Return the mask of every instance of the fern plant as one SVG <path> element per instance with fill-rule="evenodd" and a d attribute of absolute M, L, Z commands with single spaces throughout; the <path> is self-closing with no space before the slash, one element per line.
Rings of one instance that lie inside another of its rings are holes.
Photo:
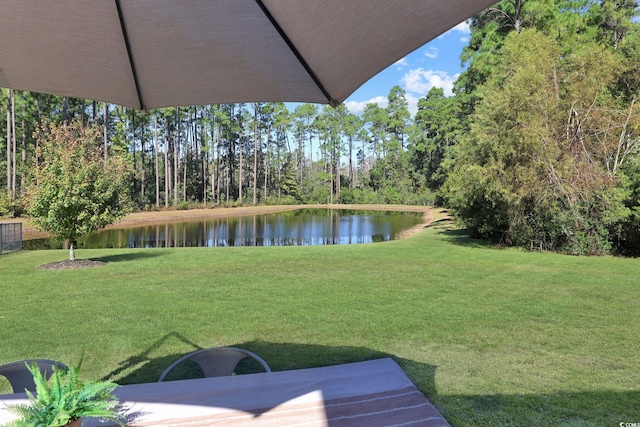
<path fill-rule="evenodd" d="M 100 418 L 112 421 L 122 426 L 123 417 L 118 399 L 112 392 L 117 387 L 116 383 L 92 381 L 84 383 L 78 377 L 82 361 L 81 359 L 77 367 L 66 370 L 54 366 L 48 381 L 36 364 L 26 366 L 33 376 L 36 387 L 35 397 L 30 391 L 26 392 L 29 399 L 29 404 L 8 405 L 9 410 L 20 417 L 14 421 L 10 423 L 5 427 L 62 427 L 82 417 L 91 417 Z"/>

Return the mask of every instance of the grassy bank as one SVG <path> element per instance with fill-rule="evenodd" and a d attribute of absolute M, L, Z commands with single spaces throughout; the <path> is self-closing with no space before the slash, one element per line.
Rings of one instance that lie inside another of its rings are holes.
<path fill-rule="evenodd" d="M 137 250 L 78 250 L 77 257 L 109 261 L 105 267 L 57 271 L 37 270 L 38 265 L 67 258 L 67 251 L 40 251 L 9 254 L 0 256 L 0 363 L 31 357 L 47 357 L 74 364 L 85 351 L 84 370 L 87 376 L 112 379 L 121 384 L 156 381 L 163 369 L 179 356 L 200 347 L 234 345 L 260 353 L 275 371 L 320 366 L 390 356 L 400 363 L 410 377 L 453 425 L 517 425 L 616 426 L 623 422 L 640 422 L 640 287 L 638 283 L 640 260 L 607 257 L 587 258 L 487 248 L 437 224 L 411 238 L 378 244 L 342 246 L 196 248 Z"/>

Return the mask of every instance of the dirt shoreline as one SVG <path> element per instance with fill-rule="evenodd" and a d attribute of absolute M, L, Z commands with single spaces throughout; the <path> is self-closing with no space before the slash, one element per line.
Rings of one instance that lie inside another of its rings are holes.
<path fill-rule="evenodd" d="M 283 212 L 301 209 L 344 209 L 390 211 L 423 212 L 423 222 L 401 233 L 400 238 L 407 238 L 417 233 L 427 227 L 434 221 L 447 215 L 444 211 L 437 208 L 421 206 L 368 204 L 354 204 L 350 205 L 336 204 L 315 204 L 313 205 L 289 205 L 267 206 L 255 206 L 228 208 L 219 208 L 184 210 L 168 210 L 130 213 L 122 220 L 105 228 L 108 229 L 133 227 L 137 226 L 161 224 L 193 220 L 234 216 L 247 216 Z M 39 231 L 31 224 L 27 218 L 0 219 L 0 222 L 11 223 L 22 223 L 23 235 L 23 240 L 28 240 L 48 237 L 48 233 Z"/>

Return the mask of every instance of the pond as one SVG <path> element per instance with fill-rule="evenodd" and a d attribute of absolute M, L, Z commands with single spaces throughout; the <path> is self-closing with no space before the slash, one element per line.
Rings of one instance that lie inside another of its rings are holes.
<path fill-rule="evenodd" d="M 422 214 L 413 212 L 360 211 L 324 209 L 305 209 L 293 211 L 249 216 L 204 218 L 198 221 L 166 223 L 119 229 L 104 230 L 84 236 L 78 240 L 76 247 L 88 249 L 103 248 L 204 247 L 243 246 L 291 246 L 356 244 L 389 241 L 398 238 L 400 233 L 422 222 Z M 43 239 L 24 240 L 23 249 L 60 249 L 65 247 L 63 241 L 49 238 Z"/>

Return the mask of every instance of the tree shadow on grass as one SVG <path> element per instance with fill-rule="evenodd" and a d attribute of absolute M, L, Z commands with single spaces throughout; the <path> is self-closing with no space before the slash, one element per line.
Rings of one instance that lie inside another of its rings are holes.
<path fill-rule="evenodd" d="M 597 392 L 566 392 L 543 394 L 524 394 L 510 395 L 506 394 L 480 395 L 439 395 L 431 401 L 438 406 L 443 416 L 454 426 L 482 425 L 522 426 L 598 427 L 603 426 L 617 426 L 628 423 L 637 423 L 640 418 L 640 391 L 610 391 L 605 390 Z"/>
<path fill-rule="evenodd" d="M 398 357 L 392 354 L 363 347 L 349 346 L 327 346 L 310 344 L 290 343 L 274 343 L 257 340 L 235 344 L 234 346 L 248 349 L 263 357 L 274 371 L 311 368 L 352 363 L 383 358 L 391 358 L 398 363 L 421 391 L 428 395 L 436 394 L 435 379 L 436 366 L 426 364 Z"/>
<path fill-rule="evenodd" d="M 590 427 L 640 422 L 640 391 L 563 392 L 544 394 L 485 394 L 469 395 L 455 394 L 447 395 L 439 394 L 436 385 L 436 366 L 398 357 L 392 354 L 363 347 L 347 346 L 332 346 L 292 343 L 275 343 L 257 340 L 228 344 L 249 350 L 264 358 L 273 371 L 280 371 L 329 366 L 390 357 L 400 365 L 409 378 L 453 426 L 481 425 Z M 161 338 L 143 352 L 122 361 L 116 369 L 103 378 L 123 385 L 141 383 L 156 382 L 164 370 L 173 362 L 184 355 L 211 345 L 194 343 L 174 332 Z M 151 355 L 162 348 L 168 340 L 177 339 L 185 344 L 183 353 L 155 357 Z"/>
<path fill-rule="evenodd" d="M 176 332 L 171 332 L 162 337 L 147 348 L 139 353 L 121 361 L 113 370 L 101 379 L 103 381 L 113 381 L 121 385 L 156 382 L 163 371 L 183 354 L 172 354 L 159 357 L 151 356 L 155 351 L 160 349 L 168 340 L 177 340 L 182 342 L 187 345 L 189 349 L 187 353 L 198 350 L 202 348 Z"/>
<path fill-rule="evenodd" d="M 447 242 L 463 247 L 472 248 L 500 249 L 498 242 L 485 239 L 475 238 L 470 237 L 469 232 L 465 229 L 456 229 L 442 228 L 438 230 L 438 234 L 444 237 Z"/>
<path fill-rule="evenodd" d="M 264 358 L 274 372 L 338 365 L 391 357 L 395 359 L 403 369 L 413 371 L 426 381 L 428 389 L 435 391 L 435 366 L 428 365 L 395 357 L 390 354 L 361 347 L 341 346 L 330 346 L 288 343 L 274 343 L 263 341 L 250 341 L 230 344 L 227 346 L 243 348 L 256 353 Z M 156 382 L 163 370 L 180 357 L 209 345 L 201 346 L 186 339 L 177 333 L 170 333 L 163 337 L 141 353 L 122 361 L 119 367 L 102 379 L 114 381 L 121 385 L 146 382 Z M 239 403 L 234 399 L 224 400 L 224 398 L 202 401 L 197 404 L 219 406 L 230 409 L 237 409 L 258 418 L 285 403 L 313 392 L 326 397 L 328 390 L 335 389 L 335 385 L 316 381 L 298 383 L 294 388 L 281 387 L 261 406 L 254 408 Z M 155 357 L 150 356 L 166 344 L 175 345 L 166 341 L 178 339 L 185 344 L 184 353 Z M 333 419 L 339 420 L 345 417 L 344 403 L 336 403 L 323 407 L 329 427 L 334 425 Z M 177 392 L 175 396 L 156 397 L 151 394 L 145 397 L 144 402 L 167 403 L 167 398 L 171 402 L 184 404 L 181 398 L 184 394 Z M 239 379 L 233 384 L 240 385 L 237 392 L 241 392 L 249 384 Z M 385 378 L 369 377 L 372 383 L 385 384 Z M 175 384 L 178 389 L 188 387 L 188 383 L 181 381 Z M 134 420 L 140 414 L 133 412 L 126 415 Z M 179 380 L 201 378 L 189 376 L 174 378 Z M 168 390 L 167 385 L 162 386 L 164 391 Z M 255 387 L 256 382 L 252 382 L 250 386 Z M 125 376 L 119 375 L 128 370 Z M 393 377 L 394 382 L 400 377 Z M 261 382 L 257 377 L 255 381 Z M 419 406 L 423 406 L 422 400 Z"/>
<path fill-rule="evenodd" d="M 162 250 L 152 249 L 153 250 L 138 251 L 134 251 L 126 253 L 122 253 L 89 258 L 90 260 L 110 263 L 111 262 L 123 262 L 160 257 L 166 254 L 168 252 Z"/>
<path fill-rule="evenodd" d="M 262 357 L 273 371 L 278 371 L 322 367 L 391 357 L 398 363 L 421 391 L 428 395 L 436 394 L 435 381 L 435 366 L 404 359 L 391 354 L 362 347 L 348 346 L 328 346 L 308 344 L 286 343 L 274 343 L 263 341 L 251 341 L 232 344 L 227 346 L 242 348 L 253 352 Z M 143 351 L 120 362 L 116 368 L 101 379 L 105 381 L 114 381 L 121 385 L 143 383 L 156 382 L 165 369 L 176 360 L 189 353 L 205 348 L 214 347 L 215 345 L 200 345 L 190 341 L 177 333 L 173 332 L 163 337 Z M 157 351 L 161 352 L 162 347 L 168 340 L 175 340 L 182 341 L 185 345 L 184 353 L 166 355 L 158 357 L 151 355 Z M 255 372 L 261 371 L 261 367 L 248 364 L 244 367 L 239 365 L 240 373 L 253 373 L 254 366 L 257 368 Z M 202 378 L 201 372 L 184 372 L 187 376 L 182 379 Z"/>

